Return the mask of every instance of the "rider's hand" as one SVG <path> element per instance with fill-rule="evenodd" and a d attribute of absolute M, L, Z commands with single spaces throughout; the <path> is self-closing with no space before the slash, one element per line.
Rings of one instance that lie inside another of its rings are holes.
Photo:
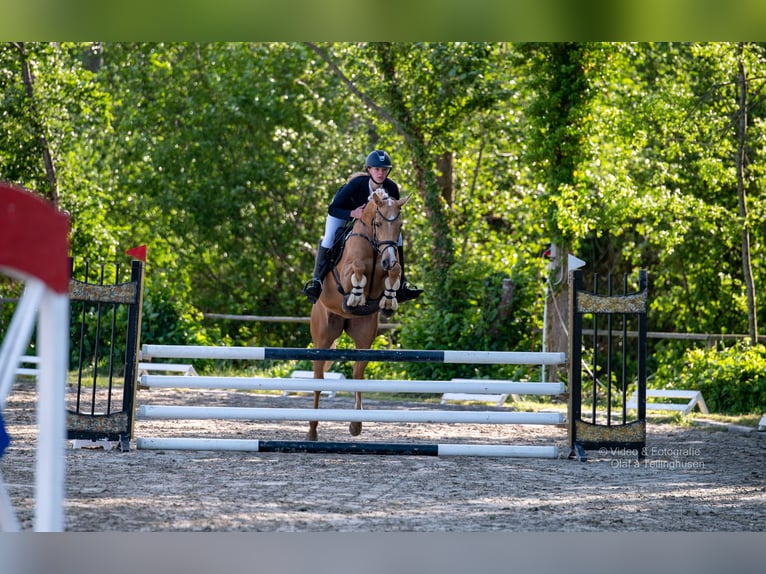
<path fill-rule="evenodd" d="M 357 219 L 361 218 L 364 208 L 366 204 L 361 206 L 360 206 L 350 212 L 350 216 L 353 218 Z"/>

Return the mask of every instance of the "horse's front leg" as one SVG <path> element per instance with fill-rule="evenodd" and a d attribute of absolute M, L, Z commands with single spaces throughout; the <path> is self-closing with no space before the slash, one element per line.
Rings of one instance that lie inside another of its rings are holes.
<path fill-rule="evenodd" d="M 352 370 L 352 375 L 354 379 L 364 379 L 364 375 L 367 363 L 366 361 L 358 361 L 354 363 Z M 351 422 L 349 426 L 349 431 L 352 436 L 357 436 L 361 434 L 362 430 L 362 422 L 357 421 L 355 422 Z M 358 391 L 354 393 L 355 402 L 354 406 L 355 410 L 363 410 L 362 399 L 362 393 Z"/>
<path fill-rule="evenodd" d="M 396 298 L 396 293 L 399 289 L 401 284 L 401 266 L 397 266 L 389 271 L 384 280 L 385 288 L 380 304 L 380 307 L 385 316 L 389 316 L 395 312 L 398 308 L 398 302 Z"/>
<path fill-rule="evenodd" d="M 365 288 L 367 284 L 366 270 L 364 264 L 358 261 L 353 261 L 350 277 L 351 288 L 346 300 L 346 305 L 350 307 L 364 306 L 366 302 Z"/>

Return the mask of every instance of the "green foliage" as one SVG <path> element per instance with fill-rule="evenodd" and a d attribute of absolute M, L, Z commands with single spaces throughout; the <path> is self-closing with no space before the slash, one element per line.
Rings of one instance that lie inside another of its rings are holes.
<path fill-rule="evenodd" d="M 750 229 L 753 272 L 757 289 L 766 277 L 766 204 L 761 182 L 766 172 L 766 112 L 762 77 L 766 56 L 763 44 L 744 44 L 741 59 L 735 43 L 523 43 L 25 43 L 24 51 L 35 77 L 31 97 L 22 80 L 18 45 L 0 43 L 0 177 L 50 195 L 40 142 L 47 141 L 55 165 L 61 206 L 72 215 L 71 254 L 94 261 L 117 261 L 129 247 L 148 244 L 143 341 L 306 346 L 310 340 L 305 325 L 203 321 L 202 312 L 306 317 L 311 307 L 299 290 L 310 273 L 327 206 L 335 190 L 360 166 L 370 147 L 386 147 L 395 159 L 394 179 L 413 197 L 407 207 L 405 230 L 409 279 L 427 289 L 425 297 L 402 306 L 395 319 L 404 325 L 393 344 L 411 348 L 528 350 L 534 348 L 542 314 L 541 246 L 558 241 L 589 263 L 586 271 L 602 274 L 650 270 L 651 329 L 686 332 L 744 332 L 747 328 L 741 231 Z M 738 64 L 745 65 L 750 79 L 745 183 L 750 206 L 746 221 L 738 218 L 735 130 Z M 486 369 L 419 365 L 422 373 L 485 377 Z M 675 349 L 651 359 L 660 373 L 687 360 Z M 506 277 L 514 287 L 510 301 L 501 300 Z"/>
<path fill-rule="evenodd" d="M 82 364 L 86 367 L 94 364 L 97 351 L 99 358 L 98 368 L 102 369 L 108 365 L 110 355 L 123 366 L 124 362 L 125 348 L 124 339 L 127 332 L 127 311 L 125 306 L 119 305 L 97 304 L 81 302 L 72 302 L 70 309 L 70 365 L 75 366 Z M 111 348 L 112 325 L 114 326 L 115 340 L 115 348 Z"/>
<path fill-rule="evenodd" d="M 697 348 L 687 351 L 681 364 L 664 364 L 659 366 L 652 385 L 659 388 L 691 389 L 701 391 L 708 407 L 713 412 L 723 414 L 739 414 L 762 413 L 766 410 L 766 346 L 760 344 L 752 346 L 742 342 L 730 346 L 718 345 L 705 349 Z"/>
<path fill-rule="evenodd" d="M 104 66 L 99 76 L 104 86 L 113 86 L 115 103 L 111 125 L 115 135 L 101 150 L 104 161 L 113 166 L 113 194 L 124 198 L 112 213 L 115 219 L 135 221 L 129 235 L 131 243 L 147 243 L 150 261 L 149 276 L 156 273 L 172 277 L 166 286 L 199 310 L 222 313 L 288 316 L 307 313 L 308 307 L 298 290 L 313 265 L 313 249 L 321 234 L 322 218 L 334 190 L 349 173 L 348 167 L 336 170 L 341 158 L 353 157 L 356 148 L 337 123 L 347 124 L 344 100 L 335 95 L 334 76 L 318 73 L 310 54 L 302 45 L 229 43 L 225 44 L 109 44 L 104 47 Z M 258 324 L 245 327 L 225 325 L 229 336 L 238 340 L 269 337 Z M 174 285 L 181 280 L 191 288 L 179 291 Z"/>
<path fill-rule="evenodd" d="M 423 303 L 411 314 L 399 337 L 403 348 L 502 351 L 530 349 L 532 335 L 537 327 L 534 316 L 528 310 L 533 307 L 538 287 L 533 276 L 516 269 L 509 278 L 506 273 L 493 269 L 486 264 L 464 261 L 459 265 L 455 265 L 444 279 L 441 289 L 451 300 L 451 312 L 443 313 L 440 308 Z M 418 363 L 406 367 L 411 378 L 500 377 L 505 376 L 519 380 L 529 376 L 526 367 L 474 365 L 449 365 Z"/>
<path fill-rule="evenodd" d="M 218 328 L 205 325 L 201 312 L 189 303 L 191 296 L 178 296 L 181 291 L 177 282 L 172 285 L 166 276 L 155 277 L 145 284 L 144 298 L 142 308 L 141 343 L 176 345 L 230 345 L 234 342 L 228 337 L 222 334 Z M 193 365 L 199 372 L 216 366 L 220 367 L 222 362 L 210 360 L 196 360 Z M 224 367 L 231 367 L 234 362 L 224 361 Z"/>
<path fill-rule="evenodd" d="M 144 300 L 142 315 L 142 341 L 154 344 L 181 345 L 215 345 L 226 343 L 216 336 L 214 329 L 205 329 L 202 325 L 202 314 L 196 309 L 187 303 L 166 297 L 167 292 L 160 289 L 147 291 Z"/>

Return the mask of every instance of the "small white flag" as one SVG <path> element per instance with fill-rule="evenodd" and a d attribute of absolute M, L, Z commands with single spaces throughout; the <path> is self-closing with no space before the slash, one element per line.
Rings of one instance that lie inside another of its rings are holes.
<path fill-rule="evenodd" d="M 586 262 L 571 254 L 568 254 L 568 262 L 567 260 L 568 267 L 568 271 L 572 271 L 580 268 L 586 265 Z"/>

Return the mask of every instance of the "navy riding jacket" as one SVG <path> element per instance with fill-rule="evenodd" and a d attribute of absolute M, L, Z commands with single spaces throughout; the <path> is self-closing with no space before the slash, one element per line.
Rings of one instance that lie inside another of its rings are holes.
<path fill-rule="evenodd" d="M 338 189 L 328 209 L 329 215 L 341 219 L 349 220 L 351 218 L 350 213 L 356 208 L 367 203 L 369 197 L 370 191 L 369 183 L 370 179 L 370 175 L 361 175 L 352 179 L 347 183 Z M 387 192 L 389 196 L 400 200 L 399 188 L 393 180 L 386 178 L 381 186 Z"/>

